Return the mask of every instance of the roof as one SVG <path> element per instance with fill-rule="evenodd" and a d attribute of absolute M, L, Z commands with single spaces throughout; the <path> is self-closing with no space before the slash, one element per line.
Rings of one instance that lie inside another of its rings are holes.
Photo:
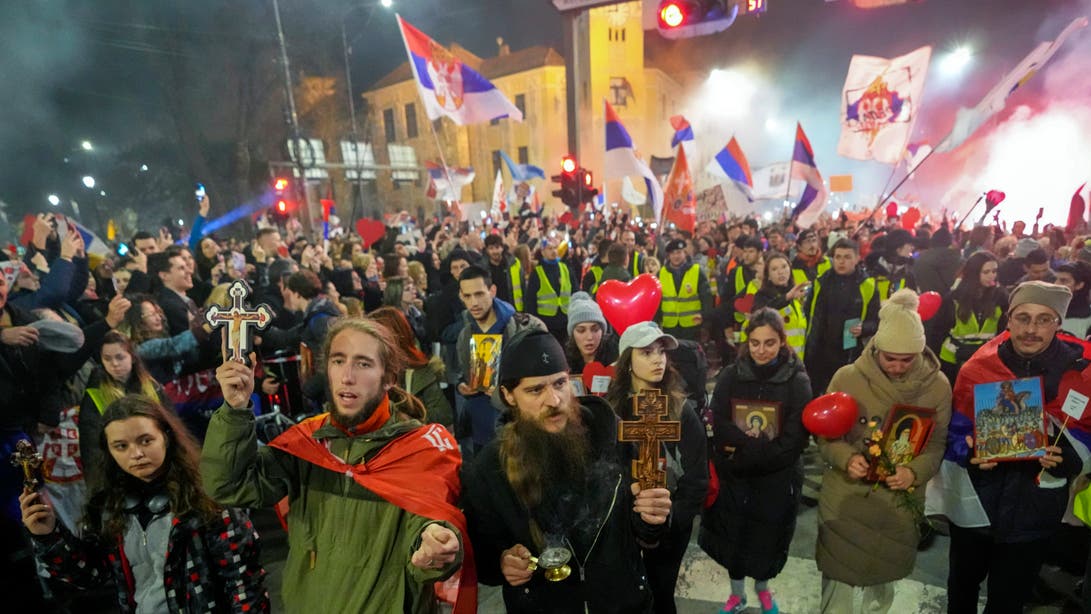
<path fill-rule="evenodd" d="M 487 79 L 493 79 L 545 66 L 565 66 L 564 57 L 551 48 L 539 45 L 512 52 L 506 55 L 483 59 L 473 54 L 459 45 L 453 44 L 450 51 L 467 65 L 481 74 Z M 413 76 L 407 60 L 371 86 L 368 91 L 372 91 L 411 80 Z"/>

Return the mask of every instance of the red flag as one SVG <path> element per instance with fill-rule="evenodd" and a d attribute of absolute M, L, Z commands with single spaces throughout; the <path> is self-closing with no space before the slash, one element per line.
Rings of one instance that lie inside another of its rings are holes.
<path fill-rule="evenodd" d="M 1085 208 L 1086 204 L 1082 196 L 1082 191 L 1087 184 L 1085 181 L 1076 191 L 1072 196 L 1068 218 L 1065 231 L 1070 233 L 1074 232 L 1079 225 L 1085 221 Z"/>
<path fill-rule="evenodd" d="M 664 191 L 663 224 L 673 222 L 678 229 L 694 232 L 696 225 L 696 199 L 693 186 L 693 180 L 686 158 L 684 148 L 680 148 L 679 152 L 665 186 Z"/>
<path fill-rule="evenodd" d="M 34 230 L 34 224 L 36 220 L 36 216 L 33 214 L 25 214 L 23 222 L 23 231 L 19 239 L 19 244 L 25 246 L 29 246 L 33 238 Z"/>

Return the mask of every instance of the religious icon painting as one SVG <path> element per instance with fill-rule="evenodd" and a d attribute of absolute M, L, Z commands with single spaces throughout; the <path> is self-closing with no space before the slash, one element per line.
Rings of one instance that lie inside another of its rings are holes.
<path fill-rule="evenodd" d="M 1042 385 L 1041 378 L 1036 377 L 978 384 L 974 386 L 974 425 L 975 457 L 989 461 L 1003 461 L 1036 459 L 1045 455 L 1045 447 L 1049 445 L 1046 432 Z"/>
<path fill-rule="evenodd" d="M 893 465 L 904 465 L 916 458 L 928 442 L 935 424 L 935 410 L 927 408 L 904 405 L 894 405 L 886 418 L 879 426 L 884 435 L 879 445 Z M 872 459 L 866 479 L 870 481 L 878 481 L 889 475 L 874 458 Z"/>
<path fill-rule="evenodd" d="M 755 438 L 763 436 L 769 440 L 776 438 L 779 434 L 781 429 L 781 403 L 765 401 L 738 400 L 734 399 L 731 402 L 733 420 L 736 426 L 747 435 Z"/>
<path fill-rule="evenodd" d="M 502 334 L 472 334 L 470 341 L 471 364 L 469 384 L 471 389 L 490 395 L 496 384 L 496 376 L 502 344 Z"/>
<path fill-rule="evenodd" d="M 573 392 L 577 397 L 586 395 L 587 394 L 581 374 L 570 374 L 569 380 L 573 390 Z"/>

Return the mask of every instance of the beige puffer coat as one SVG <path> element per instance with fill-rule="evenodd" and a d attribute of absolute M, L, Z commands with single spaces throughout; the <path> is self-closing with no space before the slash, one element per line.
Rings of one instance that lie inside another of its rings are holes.
<path fill-rule="evenodd" d="M 832 579 L 855 586 L 869 586 L 893 581 L 906 577 L 914 566 L 920 532 L 911 513 L 899 507 L 898 496 L 883 484 L 873 491 L 873 484 L 849 478 L 845 470 L 853 454 L 864 453 L 864 441 L 869 430 L 865 423 L 869 419 L 885 420 L 892 406 L 900 404 L 935 409 L 935 425 L 927 444 L 919 455 L 907 465 L 916 476 L 912 496 L 924 500 L 926 484 L 938 470 L 944 452 L 952 398 L 951 386 L 939 369 L 939 360 L 927 347 L 903 380 L 894 382 L 879 367 L 876 347 L 870 342 L 859 359 L 836 372 L 828 390 L 845 392 L 855 399 L 859 408 L 858 421 L 847 435 L 838 439 L 818 438 L 820 453 L 829 466 L 824 475 L 819 501 L 819 527 L 815 560 L 821 572 Z"/>

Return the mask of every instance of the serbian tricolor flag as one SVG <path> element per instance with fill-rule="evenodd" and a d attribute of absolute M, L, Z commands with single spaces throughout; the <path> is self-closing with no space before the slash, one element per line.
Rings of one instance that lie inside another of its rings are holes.
<path fill-rule="evenodd" d="M 792 215 L 800 227 L 808 228 L 814 224 L 825 207 L 828 194 L 823 182 L 821 175 L 816 166 L 812 145 L 798 122 L 790 174 L 793 179 L 800 179 L 806 181 L 806 186 L 799 202 L 795 208 Z"/>
<path fill-rule="evenodd" d="M 749 200 L 753 200 L 752 196 L 753 180 L 751 170 L 747 159 L 736 139 L 732 137 L 725 147 L 715 155 L 705 169 L 709 174 L 731 180 L 746 195 Z"/>
<path fill-rule="evenodd" d="M 480 124 L 499 118 L 508 117 L 517 121 L 523 121 L 523 114 L 490 82 L 481 75 L 466 65 L 456 56 L 398 16 L 398 22 L 414 77 L 427 114 L 431 121 L 446 116 L 459 125 Z"/>
<path fill-rule="evenodd" d="M 675 132 L 671 142 L 672 149 L 681 146 L 685 151 L 688 159 L 691 166 L 697 162 L 698 154 L 693 129 L 689 122 L 681 115 L 677 115 L 670 118 L 670 123 Z"/>
<path fill-rule="evenodd" d="M 694 233 L 696 225 L 696 198 L 693 186 L 693 181 L 687 160 L 685 149 L 680 148 L 674 165 L 666 183 L 664 191 L 665 206 L 663 212 L 663 224 L 673 223 L 678 229 Z"/>
<path fill-rule="evenodd" d="M 659 219 L 662 213 L 663 192 L 658 180 L 647 164 L 638 158 L 631 138 L 612 106 L 604 99 L 606 120 L 605 139 L 606 151 L 604 169 L 604 177 L 618 179 L 633 175 L 644 176 L 655 219 Z"/>

